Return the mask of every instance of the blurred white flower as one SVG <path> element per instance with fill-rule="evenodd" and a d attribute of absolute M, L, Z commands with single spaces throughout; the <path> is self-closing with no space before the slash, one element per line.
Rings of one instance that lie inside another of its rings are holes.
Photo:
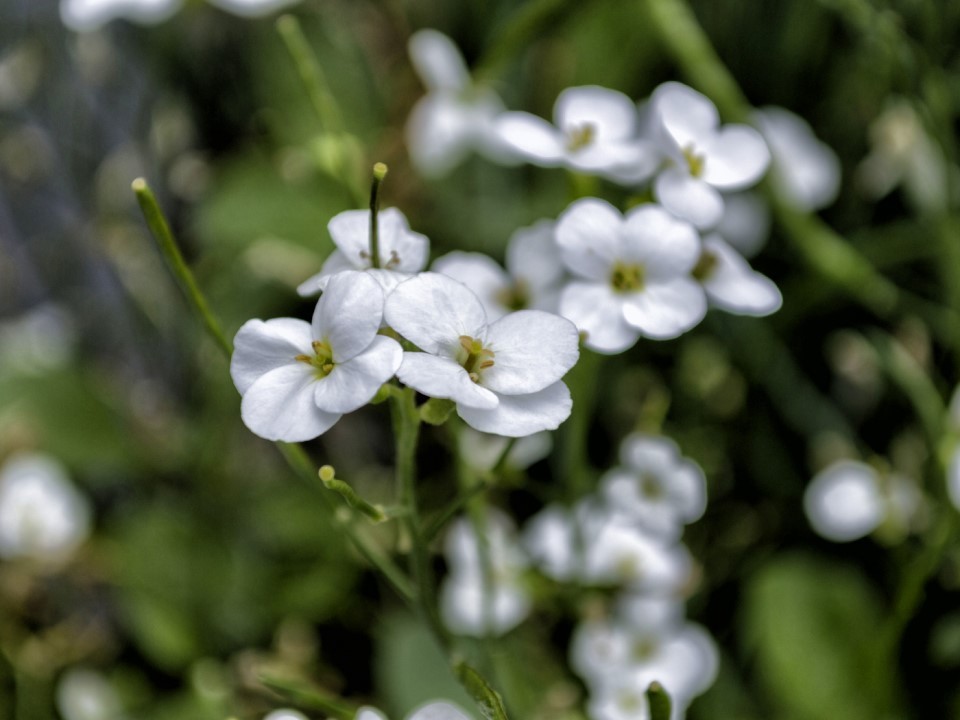
<path fill-rule="evenodd" d="M 575 579 L 579 573 L 576 549 L 576 530 L 571 512 L 561 506 L 555 504 L 547 506 L 527 521 L 523 531 L 523 543 L 530 557 L 543 574 L 558 581 L 565 582 Z"/>
<path fill-rule="evenodd" d="M 0 369 L 25 374 L 40 374 L 63 367 L 71 361 L 76 343 L 76 332 L 73 319 L 65 309 L 52 304 L 43 304 L 0 324 Z"/>
<path fill-rule="evenodd" d="M 782 306 L 782 296 L 776 285 L 767 277 L 753 270 L 744 258 L 716 233 L 703 237 L 703 249 L 699 260 L 693 271 L 693 275 L 703 286 L 710 304 L 732 314 L 755 316 L 765 316 L 777 311 Z"/>
<path fill-rule="evenodd" d="M 554 126 L 541 118 L 526 112 L 506 112 L 497 119 L 497 131 L 506 143 L 531 163 L 546 167 L 566 167 L 575 171 L 596 175 L 625 184 L 636 184 L 650 177 L 659 165 L 661 157 L 655 146 L 638 135 L 638 111 L 633 101 L 620 92 L 596 86 L 566 88 L 557 98 L 554 108 Z"/>
<path fill-rule="evenodd" d="M 683 526 L 700 518 L 706 509 L 706 482 L 702 471 L 696 463 L 681 456 L 677 445 L 670 438 L 635 433 L 625 438 L 620 449 L 620 466 L 608 472 L 601 481 L 602 492 L 614 515 L 635 523 L 651 533 L 671 540 L 679 537 Z"/>
<path fill-rule="evenodd" d="M 818 140 L 809 124 L 802 118 L 783 108 L 777 107 L 765 107 L 752 113 L 752 119 L 766 140 L 772 156 L 771 179 L 781 197 L 798 209 L 809 212 L 826 207 L 835 200 L 839 191 L 841 172 L 839 159 L 829 146 Z"/>
<path fill-rule="evenodd" d="M 668 542 L 647 533 L 635 527 L 614 521 L 607 521 L 598 527 L 587 527 L 583 532 L 583 563 L 582 576 L 585 582 L 606 585 L 623 585 L 635 591 L 666 594 L 677 594 L 689 582 L 692 572 L 692 561 L 688 551 L 683 545 Z"/>
<path fill-rule="evenodd" d="M 56 707 L 63 720 L 121 720 L 124 716 L 119 697 L 113 687 L 101 673 L 86 668 L 72 668 L 63 673 L 57 683 L 56 692 Z"/>
<path fill-rule="evenodd" d="M 949 204 L 947 175 L 956 172 L 956 168 L 947 165 L 943 151 L 930 136 L 910 101 L 902 98 L 895 98 L 889 102 L 884 110 L 872 123 L 869 130 L 871 150 L 857 168 L 856 177 L 859 189 L 870 199 L 880 199 L 901 184 L 910 200 L 919 209 L 930 212 L 940 212 Z"/>
<path fill-rule="evenodd" d="M 560 312 L 586 334 L 585 345 L 599 353 L 617 353 L 631 347 L 641 335 L 656 339 L 674 338 L 698 324 L 707 310 L 703 288 L 689 276 L 701 254 L 701 243 L 696 231 L 690 224 L 675 218 L 658 205 L 637 206 L 623 216 L 606 201 L 586 197 L 570 205 L 557 221 L 556 234 L 563 261 L 575 277 L 561 293 Z"/>
<path fill-rule="evenodd" d="M 453 703 L 442 701 L 431 701 L 421 706 L 408 715 L 406 720 L 473 720 L 463 710 Z M 359 708 L 354 720 L 387 720 L 387 716 L 377 709 L 368 706 Z"/>
<path fill-rule="evenodd" d="M 461 457 L 469 466 L 478 471 L 490 471 L 501 457 L 510 440 L 503 436 L 480 432 L 466 426 L 459 434 L 458 445 Z M 515 470 L 522 470 L 548 456 L 552 447 L 552 435 L 546 431 L 517 439 L 510 448 L 505 459 L 506 466 Z"/>
<path fill-rule="evenodd" d="M 510 312 L 525 309 L 533 309 L 556 312 L 558 305 L 559 286 L 564 270 L 554 238 L 554 222 L 549 220 L 541 220 L 533 226 L 517 230 L 511 237 L 506 250 L 506 272 L 493 260 L 484 254 L 453 251 L 433 261 L 433 270 L 449 276 L 463 283 L 475 293 L 483 304 L 489 320 L 495 320 Z"/>
<path fill-rule="evenodd" d="M 742 255 L 748 258 L 757 254 L 767 242 L 771 225 L 770 209 L 763 197 L 752 191 L 724 194 L 724 210 L 722 218 L 716 227 L 716 232 Z"/>
<path fill-rule="evenodd" d="M 0 470 L 0 558 L 28 558 L 43 561 L 57 561 L 65 559 L 88 537 L 91 521 L 91 510 L 89 502 L 72 484 L 63 465 L 48 455 L 23 453 L 10 457 Z"/>
<path fill-rule="evenodd" d="M 176 13 L 183 4 L 184 0 L 60 0 L 60 14 L 62 22 L 73 31 L 86 32 L 95 30 L 115 19 L 124 19 L 141 24 L 154 24 L 162 22 Z M 210 0 L 211 3 L 229 12 L 243 16 L 258 16 L 268 14 L 283 7 L 297 3 L 300 0 Z"/>
<path fill-rule="evenodd" d="M 403 213 L 395 208 L 386 208 L 377 213 L 378 231 L 379 267 L 373 269 L 370 251 L 370 210 L 350 210 L 342 212 L 332 218 L 328 224 L 328 230 L 337 248 L 328 256 L 319 273 L 306 280 L 298 286 L 297 291 L 301 296 L 310 296 L 322 291 L 333 274 L 346 270 L 361 270 L 370 273 L 388 293 L 400 282 L 426 267 L 429 250 L 429 239 L 422 234 L 411 231 Z"/>
<path fill-rule="evenodd" d="M 721 127 L 717 110 L 709 98 L 678 82 L 668 82 L 659 86 L 652 95 L 649 108 L 653 125 L 652 132 L 660 139 L 664 153 L 674 162 L 658 174 L 654 183 L 654 195 L 669 211 L 702 229 L 714 226 L 721 218 L 723 211 L 723 199 L 719 191 L 741 190 L 757 182 L 766 170 L 770 159 L 770 153 L 760 134 L 750 126 L 733 124 Z"/>
<path fill-rule="evenodd" d="M 462 419 L 476 430 L 513 437 L 519 437 L 558 427 L 569 415 L 572 406 L 569 390 L 561 379 L 576 362 L 579 354 L 576 328 L 564 318 L 540 311 L 530 310 L 511 313 L 488 325 L 484 309 L 476 295 L 460 282 L 439 273 L 423 273 L 398 285 L 386 300 L 385 318 L 389 326 L 424 352 L 405 352 L 397 375 L 403 383 L 428 396 L 453 400 Z"/>
<path fill-rule="evenodd" d="M 960 444 L 952 452 L 948 463 L 946 480 L 948 496 L 956 509 L 960 510 Z"/>
<path fill-rule="evenodd" d="M 325 432 L 345 413 L 356 410 L 370 401 L 382 385 L 394 375 L 402 360 L 402 349 L 396 341 L 378 334 L 383 311 L 383 291 L 374 278 L 363 272 L 345 271 L 330 278 L 314 312 L 312 323 L 290 318 L 248 321 L 237 331 L 230 375 L 242 395 L 241 414 L 244 422 L 252 432 L 267 439 L 294 442 L 309 440 Z"/>
<path fill-rule="evenodd" d="M 471 151 L 476 151 L 498 162 L 508 162 L 511 154 L 494 130 L 494 120 L 504 109 L 503 103 L 492 89 L 473 84 L 461 54 L 449 37 L 435 30 L 427 29 L 413 33 L 407 48 L 415 68 L 428 93 L 416 103 L 407 121 L 406 137 L 412 163 L 424 175 L 430 177 L 443 176 L 464 160 Z"/>
<path fill-rule="evenodd" d="M 444 580 L 440 593 L 440 609 L 445 624 L 455 633 L 472 636 L 501 635 L 516 626 L 529 614 L 532 604 L 530 596 L 523 583 L 523 575 L 528 566 L 528 561 L 516 538 L 513 525 L 507 516 L 491 509 L 483 518 L 485 535 L 479 539 L 473 524 L 464 518 L 459 518 L 452 523 L 446 539 L 445 550 L 450 573 Z M 489 567 L 485 567 L 484 554 Z"/>
<path fill-rule="evenodd" d="M 290 709 L 281 708 L 273 711 L 266 715 L 262 720 L 309 720 L 305 715 L 298 711 Z"/>
<path fill-rule="evenodd" d="M 871 465 L 851 460 L 842 460 L 832 464 L 814 476 L 804 495 L 804 508 L 809 521 L 815 531 L 823 537 L 836 542 L 845 542 L 862 538 L 885 524 L 900 532 L 907 528 L 921 504 L 921 497 L 915 484 L 910 479 L 894 473 L 880 475 Z"/>

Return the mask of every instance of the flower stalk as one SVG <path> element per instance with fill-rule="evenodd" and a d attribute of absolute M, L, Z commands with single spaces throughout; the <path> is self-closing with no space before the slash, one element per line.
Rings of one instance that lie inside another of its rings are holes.
<path fill-rule="evenodd" d="M 373 166 L 373 175 L 370 196 L 370 260 L 372 268 L 379 269 L 380 265 L 379 230 L 378 219 L 380 200 L 380 187 L 388 172 L 388 168 L 386 164 L 379 162 Z"/>

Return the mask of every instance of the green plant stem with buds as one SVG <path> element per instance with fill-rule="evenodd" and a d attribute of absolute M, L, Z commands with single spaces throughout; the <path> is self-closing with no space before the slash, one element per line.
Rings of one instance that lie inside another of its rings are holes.
<path fill-rule="evenodd" d="M 299 21 L 294 15 L 285 14 L 277 20 L 276 27 L 293 61 L 313 109 L 323 129 L 329 132 L 338 132 L 344 129 L 343 122 L 338 108 L 321 67 L 310 48 Z"/>

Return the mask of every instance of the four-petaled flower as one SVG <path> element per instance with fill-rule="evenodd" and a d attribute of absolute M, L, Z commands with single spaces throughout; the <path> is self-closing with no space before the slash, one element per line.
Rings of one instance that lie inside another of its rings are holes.
<path fill-rule="evenodd" d="M 400 284 L 388 297 L 384 317 L 392 328 L 424 352 L 405 352 L 397 377 L 405 384 L 428 396 L 453 400 L 461 418 L 477 430 L 513 437 L 518 437 L 557 427 L 569 416 L 572 405 L 569 390 L 560 378 L 576 363 L 579 355 L 577 330 L 570 322 L 558 316 L 536 310 L 518 311 L 489 324 L 482 303 L 465 285 L 439 273 L 423 273 Z"/>
<path fill-rule="evenodd" d="M 705 292 L 690 275 L 701 253 L 699 236 L 691 225 L 675 218 L 658 206 L 648 205 L 636 207 L 623 217 L 610 203 L 594 198 L 586 198 L 573 203 L 558 220 L 556 235 L 564 263 L 577 278 L 563 289 L 559 312 L 586 334 L 585 344 L 599 353 L 617 353 L 631 347 L 641 335 L 656 339 L 674 338 L 698 324 L 706 312 Z"/>
<path fill-rule="evenodd" d="M 312 323 L 290 318 L 248 321 L 237 332 L 230 373 L 242 396 L 241 417 L 250 430 L 265 439 L 292 442 L 309 440 L 325 432 L 345 413 L 356 410 L 370 401 L 382 385 L 394 375 L 402 359 L 402 349 L 395 340 L 378 335 L 383 311 L 383 291 L 374 278 L 364 272 L 344 271 L 330 278 L 314 312 Z"/>
<path fill-rule="evenodd" d="M 430 240 L 422 234 L 411 231 L 403 213 L 395 208 L 388 208 L 377 212 L 379 257 L 377 267 L 372 263 L 370 236 L 370 210 L 351 210 L 338 213 L 328 224 L 328 230 L 337 248 L 328 256 L 319 273 L 300 284 L 297 289 L 299 294 L 306 297 L 322 291 L 332 275 L 345 270 L 362 270 L 371 274 L 387 292 L 412 274 L 420 271 L 426 266 Z"/>

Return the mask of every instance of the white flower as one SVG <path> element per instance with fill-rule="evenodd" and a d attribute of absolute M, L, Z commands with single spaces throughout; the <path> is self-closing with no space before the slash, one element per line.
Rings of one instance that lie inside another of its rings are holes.
<path fill-rule="evenodd" d="M 406 139 L 412 162 L 422 174 L 431 177 L 443 176 L 465 159 L 469 152 L 476 150 L 496 161 L 507 162 L 510 154 L 494 131 L 494 118 L 504 110 L 503 103 L 492 89 L 473 85 L 461 54 L 449 37 L 435 30 L 425 29 L 414 33 L 410 39 L 408 49 L 413 64 L 428 92 L 413 108 L 406 126 Z"/>
<path fill-rule="evenodd" d="M 920 506 L 921 498 L 914 483 L 901 475 L 891 474 L 882 477 L 874 468 L 864 463 L 843 459 L 827 467 L 814 477 L 804 494 L 804 509 L 814 530 L 824 538 L 837 542 L 846 542 L 864 537 L 886 523 L 899 532 L 907 527 Z"/>
<path fill-rule="evenodd" d="M 960 444 L 952 452 L 948 463 L 946 480 L 948 496 L 950 500 L 956 509 L 960 510 Z"/>
<path fill-rule="evenodd" d="M 660 203 L 674 214 L 691 222 L 699 228 L 709 228 L 719 221 L 723 212 L 723 200 L 719 191 L 730 191 L 743 189 L 755 183 L 764 174 L 770 159 L 769 150 L 758 132 L 749 126 L 733 124 L 720 127 L 717 109 L 707 97 L 680 83 L 668 82 L 659 86 L 651 96 L 650 109 L 655 133 L 661 138 L 664 151 L 673 161 L 672 165 L 659 173 L 654 183 L 654 192 Z"/>
<path fill-rule="evenodd" d="M 421 706 L 408 715 L 406 720 L 473 720 L 463 710 L 453 703 L 442 701 L 432 701 Z M 359 708 L 354 720 L 387 720 L 386 715 L 374 708 L 368 706 Z"/>
<path fill-rule="evenodd" d="M 75 489 L 62 465 L 47 455 L 25 453 L 12 456 L 0 470 L 0 557 L 7 559 L 18 558 L 55 561 L 66 559 L 87 537 L 90 529 L 91 511 L 88 500 Z"/>
<path fill-rule="evenodd" d="M 246 17 L 257 17 L 270 14 L 282 8 L 297 4 L 301 0 L 210 0 L 208 1 L 224 10 L 236 15 Z"/>
<path fill-rule="evenodd" d="M 701 254 L 701 244 L 696 231 L 691 225 L 672 216 L 659 206 L 645 205 L 634 208 L 624 217 L 610 204 L 596 198 L 585 198 L 572 204 L 558 219 L 556 234 L 563 261 L 576 278 L 565 287 L 561 295 L 560 312 L 586 334 L 585 345 L 599 353 L 617 353 L 631 347 L 641 335 L 656 339 L 674 338 L 698 324 L 707 310 L 703 288 L 689 276 Z"/>
<path fill-rule="evenodd" d="M 172 16 L 180 7 L 182 0 L 60 0 L 60 13 L 62 21 L 69 29 L 82 32 L 94 30 L 115 19 L 123 18 L 142 24 L 158 23 Z"/>
<path fill-rule="evenodd" d="M 524 546 L 532 559 L 543 574 L 558 581 L 565 582 L 574 579 L 579 573 L 579 564 L 577 560 L 575 527 L 572 515 L 567 509 L 555 504 L 546 507 L 528 520 L 523 533 Z"/>
<path fill-rule="evenodd" d="M 484 433 L 465 427 L 459 435 L 458 444 L 461 458 L 471 467 L 479 471 L 491 471 L 511 440 L 503 436 Z M 516 470 L 523 470 L 548 456 L 552 447 L 552 436 L 547 431 L 520 438 L 515 441 L 508 451 L 505 461 L 506 467 Z"/>
<path fill-rule="evenodd" d="M 483 304 L 489 320 L 495 320 L 510 312 L 525 309 L 534 309 L 555 312 L 558 305 L 559 284 L 564 272 L 553 234 L 554 222 L 542 220 L 530 227 L 518 229 L 512 236 L 506 249 L 506 272 L 493 260 L 484 254 L 455 251 L 434 260 L 433 270 L 449 276 L 463 283 L 477 295 Z"/>
<path fill-rule="evenodd" d="M 373 277 L 363 272 L 347 271 L 331 277 L 313 315 L 312 323 L 290 318 L 248 321 L 237 332 L 230 374 L 242 396 L 241 415 L 248 428 L 265 439 L 293 442 L 309 440 L 325 432 L 345 413 L 358 409 L 372 399 L 382 384 L 394 375 L 402 360 L 402 351 L 397 341 L 378 335 L 383 309 L 383 292 Z"/>
<path fill-rule="evenodd" d="M 703 252 L 693 271 L 694 277 L 702 284 L 710 304 L 733 314 L 753 316 L 765 316 L 777 311 L 782 306 L 782 296 L 776 285 L 767 277 L 753 270 L 744 258 L 717 234 L 711 234 L 703 238 Z"/>
<path fill-rule="evenodd" d="M 623 442 L 620 451 L 621 466 L 607 473 L 601 482 L 604 495 L 609 505 L 617 516 L 626 518 L 648 531 L 662 537 L 675 540 L 679 535 L 683 525 L 691 523 L 701 517 L 706 507 L 706 482 L 702 471 L 697 464 L 682 457 L 675 443 L 668 438 L 638 434 L 629 435 Z"/>
<path fill-rule="evenodd" d="M 438 273 L 423 273 L 400 284 L 387 298 L 384 319 L 394 329 L 424 352 L 405 352 L 397 375 L 403 383 L 428 396 L 453 400 L 462 419 L 475 429 L 505 436 L 518 437 L 558 427 L 569 415 L 572 406 L 569 391 L 560 378 L 576 363 L 579 355 L 577 331 L 570 322 L 558 316 L 534 310 L 512 313 L 488 325 L 484 309 L 478 298 L 464 284 Z"/>
<path fill-rule="evenodd" d="M 567 88 L 558 96 L 554 108 L 554 125 L 532 114 L 523 112 L 506 112 L 497 119 L 497 130 L 504 141 L 530 162 L 545 167 L 563 166 L 575 171 L 597 175 L 626 184 L 635 184 L 651 176 L 660 162 L 660 154 L 650 142 L 638 138 L 638 112 L 634 102 L 620 92 L 596 86 Z"/>
<path fill-rule="evenodd" d="M 272 711 L 263 718 L 263 720 L 308 720 L 308 718 L 299 711 L 283 708 Z"/>
<path fill-rule="evenodd" d="M 66 671 L 57 682 L 56 693 L 56 703 L 58 711 L 64 720 L 121 720 L 124 716 L 121 703 L 116 691 L 103 675 L 93 670 L 82 668 L 73 668 Z"/>
<path fill-rule="evenodd" d="M 583 579 L 589 583 L 624 585 L 635 591 L 665 594 L 676 594 L 689 582 L 692 571 L 692 561 L 688 551 L 683 545 L 670 543 L 644 532 L 638 528 L 612 521 L 608 521 L 598 528 L 588 528 L 584 533 L 584 544 Z"/>
<path fill-rule="evenodd" d="M 341 212 L 329 221 L 328 230 L 337 248 L 328 256 L 319 273 L 298 285 L 297 292 L 302 296 L 314 295 L 323 290 L 332 275 L 343 270 L 364 270 L 374 276 L 387 293 L 400 282 L 425 268 L 429 251 L 429 239 L 422 234 L 411 231 L 404 214 L 395 208 L 388 208 L 377 212 L 378 230 L 379 268 L 373 268 L 370 253 L 370 210 L 352 210 Z"/>
<path fill-rule="evenodd" d="M 771 223 L 770 209 L 763 197 L 752 191 L 744 191 L 724 195 L 724 214 L 715 229 L 719 235 L 745 257 L 752 257 L 758 253 L 766 243 L 769 235 Z"/>
<path fill-rule="evenodd" d="M 530 596 L 523 583 L 523 575 L 529 564 L 517 541 L 512 523 L 505 515 L 491 510 L 484 516 L 485 536 L 479 539 L 473 526 L 467 519 L 459 518 L 453 523 L 447 535 L 445 549 L 450 572 L 441 586 L 440 609 L 445 624 L 455 633 L 469 636 L 502 635 L 520 623 L 529 613 L 532 605 Z M 484 552 L 489 566 L 490 577 L 485 577 Z M 479 544 L 484 543 L 483 552 Z"/>
<path fill-rule="evenodd" d="M 840 185 L 840 161 L 830 147 L 816 138 L 810 125 L 802 118 L 781 107 L 766 107 L 752 113 L 752 120 L 759 128 L 768 144 L 772 157 L 771 178 L 781 197 L 798 209 L 805 211 L 814 211 L 828 206 L 836 199 Z"/>

